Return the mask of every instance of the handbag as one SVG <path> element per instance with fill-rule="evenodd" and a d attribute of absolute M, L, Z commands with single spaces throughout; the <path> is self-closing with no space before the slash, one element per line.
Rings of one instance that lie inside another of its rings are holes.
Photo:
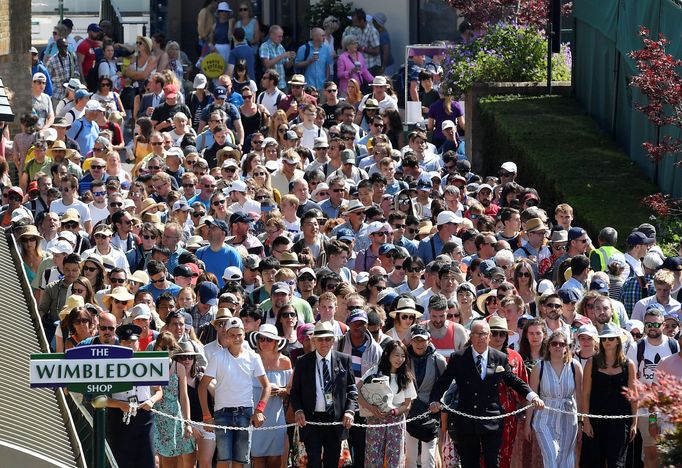
<path fill-rule="evenodd" d="M 353 465 L 350 448 L 348 442 L 344 439 L 341 444 L 341 448 L 340 457 L 338 465 L 338 468 L 348 467 Z"/>
<path fill-rule="evenodd" d="M 306 449 L 304 443 L 300 439 L 300 430 L 298 426 L 294 426 L 294 431 L 291 452 L 292 450 L 292 461 L 294 466 L 301 468 L 307 466 L 308 462 L 308 457 Z"/>
<path fill-rule="evenodd" d="M 406 425 L 407 432 L 413 437 L 423 442 L 429 442 L 437 437 L 439 429 L 439 421 L 432 415 L 408 422 Z M 417 398 L 412 401 L 412 403 L 408 415 L 408 419 L 418 416 L 428 411 L 428 405 Z"/>

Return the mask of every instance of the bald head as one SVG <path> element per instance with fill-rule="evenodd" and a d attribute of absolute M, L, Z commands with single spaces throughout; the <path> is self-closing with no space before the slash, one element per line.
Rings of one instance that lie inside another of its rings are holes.
<path fill-rule="evenodd" d="M 472 346 L 475 351 L 480 354 L 484 352 L 488 347 L 490 339 L 490 328 L 488 322 L 485 320 L 476 320 L 472 323 L 471 330 L 471 340 Z"/>

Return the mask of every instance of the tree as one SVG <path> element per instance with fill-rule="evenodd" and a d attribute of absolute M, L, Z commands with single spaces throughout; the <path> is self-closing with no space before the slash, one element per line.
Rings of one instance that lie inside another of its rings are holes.
<path fill-rule="evenodd" d="M 660 33 L 657 42 L 649 37 L 650 33 L 648 29 L 642 26 L 639 33 L 643 40 L 644 48 L 632 52 L 628 55 L 635 60 L 637 69 L 639 73 L 631 79 L 630 86 L 640 90 L 646 98 L 646 104 L 637 103 L 636 108 L 645 114 L 656 127 L 674 126 L 682 130 L 682 78 L 678 71 L 682 66 L 682 60 L 676 59 L 665 50 L 669 41 Z M 682 149 L 682 140 L 673 138 L 669 135 L 664 135 L 658 143 L 646 142 L 642 145 L 653 161 L 658 161 L 667 154 L 679 153 Z"/>
<path fill-rule="evenodd" d="M 477 29 L 485 29 L 489 26 L 501 22 L 507 22 L 525 26 L 532 26 L 542 30 L 546 27 L 549 9 L 550 0 L 448 0 L 449 4 L 458 10 L 461 16 L 466 19 Z M 566 2 L 562 7 L 562 14 L 566 15 L 570 12 L 571 4 Z"/>

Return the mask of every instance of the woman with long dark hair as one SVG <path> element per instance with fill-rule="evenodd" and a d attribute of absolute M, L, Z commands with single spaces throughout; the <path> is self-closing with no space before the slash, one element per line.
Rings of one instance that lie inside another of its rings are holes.
<path fill-rule="evenodd" d="M 388 137 L 391 144 L 392 148 L 401 148 L 405 145 L 403 131 L 403 123 L 398 110 L 388 109 L 382 113 L 385 127 L 384 132 Z"/>
<path fill-rule="evenodd" d="M 358 389 L 378 375 L 390 377 L 389 383 L 392 393 L 388 406 L 394 408 L 385 413 L 377 406 L 365 400 L 360 391 L 358 398 L 359 405 L 373 415 L 367 417 L 367 423 L 380 425 L 404 421 L 399 425 L 373 427 L 367 428 L 366 435 L 365 466 L 382 466 L 397 467 L 404 466 L 405 460 L 404 448 L 405 442 L 405 416 L 409 411 L 413 399 L 417 397 L 410 361 L 406 346 L 401 341 L 390 341 L 384 349 L 378 364 L 367 371 L 358 385 Z M 388 463 L 384 464 L 385 459 Z"/>
<path fill-rule="evenodd" d="M 256 95 L 250 87 L 246 86 L 240 90 L 244 102 L 239 108 L 242 123 L 246 137 L 243 152 L 246 153 L 251 150 L 251 136 L 263 128 L 268 126 L 269 122 L 269 114 L 264 106 L 256 104 L 255 100 Z"/>
<path fill-rule="evenodd" d="M 585 468 L 598 467 L 625 467 L 627 444 L 633 441 L 637 430 L 637 400 L 629 401 L 623 394 L 624 387 L 634 390 L 637 370 L 634 363 L 626 357 L 623 349 L 622 334 L 620 329 L 611 323 L 606 323 L 599 334 L 599 353 L 588 361 L 584 370 L 583 389 L 584 412 L 588 414 L 603 415 L 633 415 L 632 418 L 617 419 L 583 418 L 583 443 L 580 462 L 580 466 Z M 610 299 L 601 295 L 595 302 L 595 309 L 603 307 L 611 308 Z"/>

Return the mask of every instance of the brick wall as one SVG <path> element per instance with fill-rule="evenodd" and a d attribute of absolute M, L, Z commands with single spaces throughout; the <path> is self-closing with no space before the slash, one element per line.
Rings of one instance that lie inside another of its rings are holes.
<path fill-rule="evenodd" d="M 30 2 L 23 0 L 0 0 L 0 76 L 10 99 L 15 118 L 15 124 L 11 127 L 13 135 L 16 131 L 20 115 L 31 110 L 31 92 L 30 57 L 29 50 L 31 46 L 31 11 Z"/>

